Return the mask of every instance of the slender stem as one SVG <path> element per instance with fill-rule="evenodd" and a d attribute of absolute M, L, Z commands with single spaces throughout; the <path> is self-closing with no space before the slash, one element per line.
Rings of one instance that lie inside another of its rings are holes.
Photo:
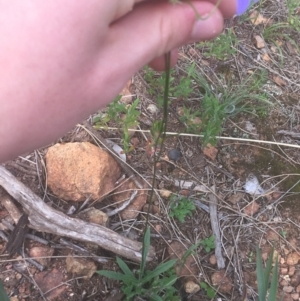
<path fill-rule="evenodd" d="M 164 85 L 163 108 L 163 117 L 159 127 L 159 131 L 154 142 L 154 154 L 159 146 L 159 151 L 158 156 L 154 155 L 154 162 L 153 174 L 152 185 L 150 193 L 150 197 L 148 209 L 146 217 L 146 225 L 144 231 L 144 235 L 145 235 L 149 225 L 148 224 L 149 220 L 150 210 L 152 203 L 154 192 L 155 179 L 156 173 L 157 163 L 162 153 L 162 148 L 166 135 L 166 131 L 168 115 L 169 88 L 170 82 L 170 67 L 171 53 L 169 52 L 165 54 L 165 81 Z M 139 278 L 142 279 L 145 269 L 146 257 L 147 255 L 144 251 L 146 246 L 143 244 L 141 265 Z"/>

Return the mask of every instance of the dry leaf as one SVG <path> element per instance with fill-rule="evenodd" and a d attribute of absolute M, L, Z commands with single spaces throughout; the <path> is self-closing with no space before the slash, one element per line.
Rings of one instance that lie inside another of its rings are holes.
<path fill-rule="evenodd" d="M 130 79 L 126 84 L 122 91 L 121 90 L 120 94 L 122 97 L 120 101 L 123 103 L 128 104 L 132 102 L 132 98 L 133 96 L 130 90 L 132 83 L 132 82 Z"/>
<path fill-rule="evenodd" d="M 271 60 L 268 54 L 266 53 L 265 52 L 262 56 L 262 58 L 264 61 L 269 62 Z"/>
<path fill-rule="evenodd" d="M 281 78 L 278 76 L 273 76 L 273 81 L 279 86 L 286 86 L 286 82 Z"/>
<path fill-rule="evenodd" d="M 243 213 L 249 216 L 253 216 L 259 209 L 259 204 L 255 201 L 252 202 L 243 209 Z"/>
<path fill-rule="evenodd" d="M 172 191 L 167 190 L 165 189 L 161 189 L 163 190 L 159 190 L 159 194 L 163 197 L 165 198 L 169 198 L 172 194 Z"/>
<path fill-rule="evenodd" d="M 249 15 L 251 23 L 255 25 L 264 24 L 269 24 L 270 22 L 270 20 L 269 19 L 264 17 L 263 15 L 258 12 L 258 11 L 255 10 Z"/>
<path fill-rule="evenodd" d="M 265 43 L 262 37 L 258 35 L 255 35 L 253 39 L 253 42 L 256 47 L 256 48 L 260 49 L 265 47 Z"/>
<path fill-rule="evenodd" d="M 216 148 L 210 144 L 208 144 L 203 150 L 203 154 L 209 158 L 210 159 L 214 161 L 215 160 L 218 153 L 218 152 L 217 148 Z"/>
<path fill-rule="evenodd" d="M 295 47 L 288 41 L 286 43 L 286 47 L 290 55 L 298 54 L 297 53 L 297 51 Z"/>

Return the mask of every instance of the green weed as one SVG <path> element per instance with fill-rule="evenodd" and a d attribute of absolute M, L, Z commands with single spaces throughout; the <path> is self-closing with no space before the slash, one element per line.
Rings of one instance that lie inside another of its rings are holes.
<path fill-rule="evenodd" d="M 298 9 L 299 11 L 299 0 L 287 0 L 286 3 L 288 10 L 288 15 L 287 19 L 289 24 L 298 32 L 300 31 L 300 16 L 298 15 L 297 14 L 296 10 Z"/>
<path fill-rule="evenodd" d="M 207 297 L 212 299 L 213 298 L 215 297 L 216 293 L 214 289 L 208 284 L 205 282 L 200 282 L 200 287 L 206 291 L 206 293 Z"/>
<path fill-rule="evenodd" d="M 229 58 L 231 56 L 236 54 L 236 49 L 238 42 L 238 40 L 234 33 L 232 29 L 226 29 L 224 32 L 212 41 L 202 42 L 198 43 L 197 47 L 201 49 L 203 49 L 203 55 L 206 57 L 212 58 L 220 60 L 225 60 Z"/>
<path fill-rule="evenodd" d="M 276 257 L 274 268 L 272 270 L 272 263 L 274 251 L 273 248 L 266 265 L 264 269 L 262 263 L 262 258 L 261 253 L 258 247 L 256 249 L 256 269 L 258 288 L 258 301 L 276 301 L 278 282 L 278 261 Z"/>
<path fill-rule="evenodd" d="M 164 72 L 159 73 L 154 71 L 148 67 L 145 68 L 144 78 L 148 85 L 148 92 L 151 96 L 155 98 L 159 106 L 163 108 L 164 83 L 166 79 L 166 73 Z M 174 70 L 171 69 L 170 76 L 169 98 L 181 98 L 186 99 L 192 94 L 193 90 L 191 75 L 189 74 L 186 76 L 176 77 L 179 79 L 176 79 Z"/>
<path fill-rule="evenodd" d="M 136 99 L 130 106 L 120 102 L 121 96 L 118 96 L 113 102 L 109 104 L 105 113 L 101 112 L 95 117 L 93 121 L 95 128 L 106 126 L 110 121 L 114 121 L 122 130 L 124 149 L 125 152 L 129 152 L 131 150 L 130 143 L 129 129 L 138 125 L 138 120 L 140 113 L 137 107 L 139 103 L 139 99 Z"/>
<path fill-rule="evenodd" d="M 176 195 L 172 195 L 170 199 L 170 211 L 169 216 L 177 219 L 182 223 L 184 222 L 185 218 L 189 215 L 191 216 L 193 212 L 196 208 L 192 200 L 187 199 L 189 198 L 174 196 Z"/>
<path fill-rule="evenodd" d="M 272 105 L 267 94 L 262 89 L 267 80 L 267 75 L 265 71 L 258 72 L 254 73 L 238 85 L 234 85 L 228 82 L 223 86 L 216 86 L 213 91 L 206 79 L 200 73 L 195 71 L 191 75 L 196 84 L 202 89 L 203 99 L 199 105 L 199 109 L 201 122 L 201 129 L 204 136 L 202 140 L 205 147 L 208 143 L 215 145 L 217 141 L 216 136 L 219 135 L 222 130 L 224 121 L 229 117 L 233 116 L 239 113 L 261 114 L 264 110 L 266 112 L 268 107 Z M 197 115 L 195 109 L 193 114 Z"/>
<path fill-rule="evenodd" d="M 200 245 L 202 245 L 203 246 L 205 251 L 208 253 L 212 250 L 215 249 L 215 238 L 212 234 L 212 236 L 206 238 L 200 241 Z"/>
<path fill-rule="evenodd" d="M 151 301 L 179 301 L 180 299 L 177 289 L 173 286 L 177 280 L 177 276 L 175 273 L 174 266 L 177 260 L 170 260 L 159 265 L 152 271 L 146 269 L 146 256 L 148 252 L 150 244 L 150 230 L 148 227 L 144 235 L 143 246 L 144 244 L 142 262 L 139 270 L 135 274 L 121 258 L 117 257 L 117 262 L 122 272 L 106 271 L 97 271 L 97 273 L 108 278 L 122 282 L 122 286 L 121 288 L 126 297 L 124 301 L 132 301 L 136 297 L 140 297 L 139 301 L 145 299 Z"/>

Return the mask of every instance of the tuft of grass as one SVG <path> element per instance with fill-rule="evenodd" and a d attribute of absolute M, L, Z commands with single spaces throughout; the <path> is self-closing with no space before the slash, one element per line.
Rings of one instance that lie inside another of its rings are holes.
<path fill-rule="evenodd" d="M 262 258 L 261 253 L 258 247 L 256 249 L 256 269 L 258 288 L 258 301 L 277 301 L 278 275 L 278 260 L 276 257 L 274 266 L 272 269 L 272 264 L 274 252 L 274 247 L 264 269 L 262 263 Z"/>
<path fill-rule="evenodd" d="M 130 301 L 135 300 L 134 298 L 138 297 L 142 300 L 157 301 L 179 301 L 180 299 L 178 291 L 174 286 L 177 278 L 174 267 L 177 260 L 170 260 L 159 265 L 152 271 L 146 269 L 146 258 L 150 244 L 150 230 L 148 227 L 144 234 L 143 247 L 144 245 L 142 260 L 139 270 L 134 273 L 121 258 L 117 257 L 117 262 L 122 272 L 106 271 L 97 271 L 97 273 L 113 280 L 121 281 L 122 283 L 121 289 L 125 295 L 125 301 Z"/>

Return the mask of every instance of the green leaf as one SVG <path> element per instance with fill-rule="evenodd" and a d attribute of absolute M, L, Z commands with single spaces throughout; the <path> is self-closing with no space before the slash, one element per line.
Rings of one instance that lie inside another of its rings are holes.
<path fill-rule="evenodd" d="M 264 272 L 265 288 L 267 290 L 269 286 L 270 277 L 271 273 L 272 263 L 274 251 L 274 249 L 273 247 L 270 255 L 267 261 L 266 267 Z"/>
<path fill-rule="evenodd" d="M 265 285 L 265 276 L 262 264 L 262 260 L 261 253 L 258 247 L 256 247 L 256 263 L 257 277 L 258 289 L 258 293 L 259 301 L 265 301 L 266 296 L 267 292 L 267 289 Z"/>
<path fill-rule="evenodd" d="M 148 282 L 152 279 L 162 274 L 172 268 L 175 264 L 177 260 L 175 259 L 173 259 L 161 264 L 158 266 L 146 276 L 142 279 L 141 283 L 144 284 Z"/>
<path fill-rule="evenodd" d="M 146 264 L 146 260 L 148 253 L 150 245 L 150 229 L 147 224 L 143 239 L 142 259 L 142 260 L 140 268 L 140 272 L 139 279 L 140 280 L 144 277 L 144 273 Z"/>
<path fill-rule="evenodd" d="M 10 300 L 4 288 L 2 281 L 0 279 L 0 300 L 3 301 L 10 301 Z"/>
<path fill-rule="evenodd" d="M 118 264 L 120 268 L 124 273 L 127 276 L 135 278 L 134 274 L 133 273 L 129 268 L 128 266 L 121 258 L 117 257 L 117 259 L 116 259 Z"/>
<path fill-rule="evenodd" d="M 210 298 L 214 298 L 216 294 L 216 292 L 210 287 L 208 287 L 208 289 L 206 291 L 207 296 Z"/>
<path fill-rule="evenodd" d="M 134 278 L 128 277 L 128 275 L 125 275 L 117 272 L 111 271 L 101 270 L 96 272 L 97 273 L 100 275 L 104 276 L 111 279 L 121 281 L 125 283 L 129 283 L 137 280 Z"/>
<path fill-rule="evenodd" d="M 268 301 L 276 301 L 277 290 L 278 286 L 278 258 L 276 258 L 276 262 L 274 267 L 273 272 L 270 288 Z"/>

